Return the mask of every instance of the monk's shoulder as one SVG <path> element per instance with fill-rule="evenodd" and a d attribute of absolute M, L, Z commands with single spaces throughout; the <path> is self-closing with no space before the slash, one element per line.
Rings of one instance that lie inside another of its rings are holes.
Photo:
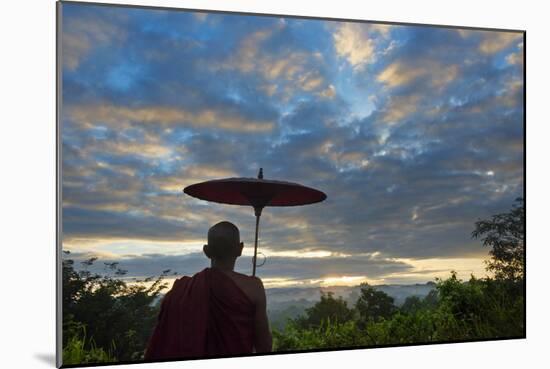
<path fill-rule="evenodd" d="M 261 279 L 255 276 L 250 276 L 251 283 L 253 284 L 259 289 L 263 291 L 264 289 L 263 283 Z"/>
<path fill-rule="evenodd" d="M 263 284 L 260 278 L 259 278 L 255 276 L 251 276 L 236 272 L 234 272 L 237 278 L 238 278 L 243 282 L 255 287 L 259 287 L 263 288 Z"/>
<path fill-rule="evenodd" d="M 262 280 L 260 278 L 253 276 L 248 276 L 250 285 L 253 292 L 255 304 L 260 302 L 265 301 L 265 292 Z"/>
<path fill-rule="evenodd" d="M 252 286 L 254 297 L 255 304 L 259 306 L 265 306 L 266 300 L 265 290 L 263 284 L 262 280 L 259 278 L 254 276 L 250 276 L 249 279 L 250 283 Z"/>
<path fill-rule="evenodd" d="M 188 282 L 191 278 L 187 276 L 182 276 L 182 277 L 175 279 L 172 285 L 166 294 L 167 295 L 171 292 L 180 288 Z"/>
<path fill-rule="evenodd" d="M 257 301 L 265 293 L 263 284 L 260 278 L 239 273 L 235 273 L 235 276 L 239 283 L 238 283 L 247 293 L 252 299 L 253 301 Z"/>
<path fill-rule="evenodd" d="M 185 284 L 193 278 L 189 276 L 181 276 L 181 277 L 176 279 L 173 284 L 173 287 L 176 286 L 184 285 Z"/>

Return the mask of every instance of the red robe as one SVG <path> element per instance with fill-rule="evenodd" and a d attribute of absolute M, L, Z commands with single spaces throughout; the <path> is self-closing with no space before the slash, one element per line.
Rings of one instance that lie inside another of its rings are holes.
<path fill-rule="evenodd" d="M 176 280 L 172 288 L 163 298 L 157 324 L 149 341 L 145 354 L 145 360 L 155 360 L 244 354 L 253 352 L 254 324 L 255 306 L 248 297 L 232 279 L 223 272 L 213 268 L 207 268 L 191 277 L 183 277 Z"/>

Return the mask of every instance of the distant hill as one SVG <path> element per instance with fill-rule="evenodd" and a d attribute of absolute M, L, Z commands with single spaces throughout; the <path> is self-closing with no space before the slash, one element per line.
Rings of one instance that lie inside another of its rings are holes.
<path fill-rule="evenodd" d="M 271 326 L 278 329 L 282 329 L 286 321 L 303 314 L 306 309 L 314 305 L 320 298 L 321 292 L 333 292 L 336 297 L 341 296 L 348 304 L 348 306 L 353 306 L 359 297 L 360 290 L 360 286 L 332 286 L 330 287 L 293 287 L 267 288 L 266 292 L 268 308 L 268 315 L 270 319 Z M 401 306 L 407 297 L 412 296 L 425 297 L 429 292 L 435 288 L 435 282 L 429 282 L 424 284 L 400 285 L 378 285 L 374 287 L 393 297 L 397 306 Z"/>

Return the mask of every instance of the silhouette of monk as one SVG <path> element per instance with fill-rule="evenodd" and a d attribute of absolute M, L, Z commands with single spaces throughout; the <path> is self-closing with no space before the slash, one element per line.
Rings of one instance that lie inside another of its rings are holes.
<path fill-rule="evenodd" d="M 191 277 L 183 277 L 176 280 L 173 286 L 163 299 L 156 326 L 149 340 L 145 355 L 145 360 L 154 360 L 219 356 L 227 356 L 257 352 L 270 352 L 272 348 L 272 340 L 266 310 L 266 297 L 261 279 L 235 272 L 234 268 L 237 257 L 241 256 L 243 247 L 237 227 L 230 222 L 224 221 L 211 227 L 208 232 L 208 244 L 203 247 L 204 254 L 211 260 L 211 267 L 205 269 Z"/>

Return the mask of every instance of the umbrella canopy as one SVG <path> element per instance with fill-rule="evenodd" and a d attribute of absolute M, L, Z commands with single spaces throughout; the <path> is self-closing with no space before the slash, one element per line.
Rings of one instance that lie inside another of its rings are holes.
<path fill-rule="evenodd" d="M 320 202 L 326 199 L 326 195 L 321 191 L 295 183 L 280 181 L 251 178 L 228 178 L 226 179 L 213 180 L 191 185 L 185 188 L 184 192 L 189 195 L 203 200 L 226 204 L 239 205 L 248 205 L 257 208 L 262 208 L 266 206 L 298 206 Z"/>
<path fill-rule="evenodd" d="M 255 275 L 257 254 L 259 226 L 259 221 L 261 214 L 263 208 L 267 206 L 297 206 L 310 204 L 320 202 L 326 199 L 327 195 L 318 190 L 295 183 L 282 181 L 270 180 L 263 179 L 263 171 L 261 167 L 257 178 L 231 178 L 207 181 L 188 186 L 184 189 L 184 193 L 203 200 L 226 204 L 252 206 L 255 211 L 256 221 L 255 238 L 252 275 Z"/>

